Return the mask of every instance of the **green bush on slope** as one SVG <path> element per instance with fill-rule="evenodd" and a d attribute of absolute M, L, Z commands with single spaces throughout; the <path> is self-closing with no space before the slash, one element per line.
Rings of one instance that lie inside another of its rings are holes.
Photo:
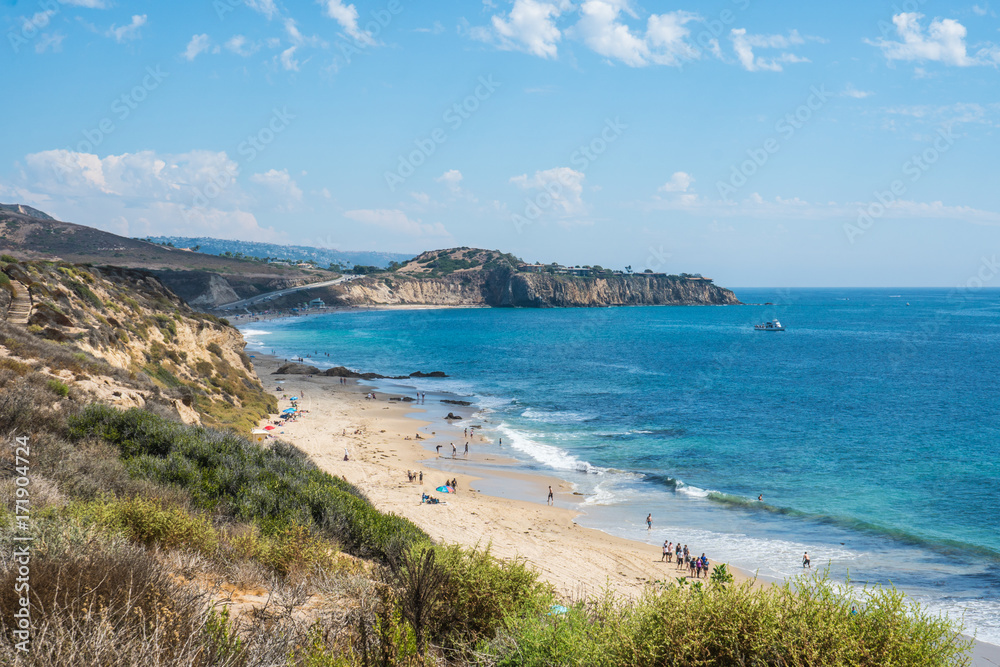
<path fill-rule="evenodd" d="M 299 450 L 280 442 L 269 448 L 263 448 L 238 435 L 178 424 L 140 409 L 132 409 L 124 412 L 95 403 L 70 420 L 70 436 L 78 440 L 91 435 L 97 436 L 118 447 L 129 471 L 135 476 L 182 487 L 189 491 L 196 505 L 204 509 L 222 508 L 240 520 L 257 523 L 265 534 L 281 531 L 295 524 L 306 526 L 336 539 L 350 552 L 384 559 L 401 548 L 429 538 L 407 519 L 378 512 L 354 486 L 320 470 Z"/>

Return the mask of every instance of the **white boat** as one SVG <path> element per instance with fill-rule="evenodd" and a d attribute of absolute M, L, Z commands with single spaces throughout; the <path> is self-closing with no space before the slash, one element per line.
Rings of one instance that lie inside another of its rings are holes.
<path fill-rule="evenodd" d="M 773 321 L 769 321 L 761 324 L 755 325 L 754 329 L 758 331 L 785 331 L 785 329 L 777 319 Z"/>

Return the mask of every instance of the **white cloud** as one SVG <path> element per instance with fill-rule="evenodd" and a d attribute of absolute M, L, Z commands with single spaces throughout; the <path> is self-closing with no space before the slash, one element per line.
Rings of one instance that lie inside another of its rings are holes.
<path fill-rule="evenodd" d="M 299 71 L 299 61 L 295 59 L 294 55 L 297 48 L 296 46 L 291 46 L 283 51 L 278 58 L 280 63 L 284 70 L 289 71 Z"/>
<path fill-rule="evenodd" d="M 326 15 L 334 20 L 341 26 L 345 33 L 357 41 L 367 44 L 374 44 L 374 40 L 370 34 L 358 27 L 358 14 L 357 10 L 353 4 L 349 4 L 345 5 L 341 0 L 321 0 L 321 4 L 324 6 Z"/>
<path fill-rule="evenodd" d="M 648 61 L 648 48 L 643 38 L 632 33 L 628 26 L 618 21 L 620 15 L 623 10 L 630 11 L 625 0 L 586 0 L 580 7 L 581 18 L 574 29 L 581 37 L 586 45 L 599 54 L 622 62 L 633 67 L 646 65 Z"/>
<path fill-rule="evenodd" d="M 208 50 L 211 46 L 210 37 L 206 34 L 193 35 L 185 50 L 181 55 L 188 61 L 193 61 L 198 55 Z"/>
<path fill-rule="evenodd" d="M 196 151 L 172 155 L 146 151 L 105 156 L 62 150 L 52 150 L 27 155 L 21 167 L 20 178 L 24 189 L 37 194 L 35 198 L 45 200 L 66 219 L 133 236 L 154 233 L 185 235 L 203 235 L 207 233 L 222 237 L 270 240 L 277 237 L 273 230 L 261 228 L 253 214 L 245 210 L 252 200 L 239 185 L 239 165 L 224 152 Z"/>
<path fill-rule="evenodd" d="M 259 45 L 250 41 L 244 36 L 238 34 L 226 41 L 224 46 L 229 51 L 235 54 L 245 57 L 249 56 L 259 50 Z"/>
<path fill-rule="evenodd" d="M 441 34 L 445 32 L 445 28 L 443 24 L 439 21 L 434 21 L 434 22 L 431 28 L 417 28 L 413 31 L 421 33 L 427 33 L 436 35 Z"/>
<path fill-rule="evenodd" d="M 248 7 L 264 15 L 269 20 L 274 18 L 278 13 L 278 9 L 273 0 L 243 0 L 243 3 Z"/>
<path fill-rule="evenodd" d="M 452 193 L 456 194 L 460 192 L 461 188 L 461 181 L 463 180 L 463 176 L 459 170 L 453 169 L 443 173 L 441 176 L 436 178 L 435 181 L 444 184 Z"/>
<path fill-rule="evenodd" d="M 549 196 L 545 199 L 551 199 L 551 205 L 543 208 L 554 209 L 556 213 L 566 216 L 577 216 L 587 213 L 587 207 L 582 199 L 583 185 L 585 174 L 567 167 L 559 167 L 542 171 L 538 171 L 530 178 L 527 174 L 511 177 L 510 182 L 525 190 L 536 190 L 541 192 L 536 198 L 542 197 L 541 190 Z"/>
<path fill-rule="evenodd" d="M 796 30 L 792 30 L 788 36 L 780 35 L 764 35 L 748 34 L 745 28 L 731 30 L 730 36 L 736 56 L 744 69 L 751 72 L 760 71 L 773 71 L 778 72 L 783 70 L 783 64 L 809 62 L 809 60 L 787 51 L 772 57 L 763 57 L 754 53 L 754 49 L 785 49 L 806 43 Z"/>
<path fill-rule="evenodd" d="M 50 50 L 53 52 L 57 52 L 61 51 L 61 44 L 67 35 L 57 32 L 52 33 L 43 33 L 39 38 L 35 45 L 35 52 L 40 54 Z"/>
<path fill-rule="evenodd" d="M 678 11 L 670 13 L 650 16 L 648 20 L 646 39 L 650 47 L 651 59 L 658 64 L 671 65 L 676 65 L 685 60 L 697 59 L 700 55 L 699 51 L 687 41 L 691 32 L 685 25 L 690 22 L 700 20 L 700 16 L 687 12 Z M 717 41 L 712 39 L 713 50 L 718 57 L 719 53 Z"/>
<path fill-rule="evenodd" d="M 290 210 L 296 204 L 302 201 L 303 192 L 289 174 L 287 169 L 279 170 L 272 169 L 266 172 L 250 175 L 250 181 L 260 186 L 279 201 L 275 203 L 279 209 Z"/>
<path fill-rule="evenodd" d="M 418 220 L 412 220 L 400 209 L 358 209 L 344 212 L 344 217 L 368 225 L 411 236 L 449 237 L 450 235 L 441 223 L 425 224 Z"/>
<path fill-rule="evenodd" d="M 430 203 L 430 197 L 427 193 L 421 192 L 411 192 L 410 195 L 413 199 L 419 203 L 419 204 L 426 205 Z"/>
<path fill-rule="evenodd" d="M 778 196 L 767 200 L 757 193 L 753 193 L 741 201 L 727 201 L 704 198 L 691 194 L 665 198 L 655 196 L 648 208 L 652 210 L 665 210 L 682 211 L 704 217 L 730 217 L 760 219 L 821 220 L 853 221 L 857 219 L 860 211 L 867 210 L 872 202 L 833 202 L 819 203 L 806 201 L 796 197 L 788 198 Z M 901 220 L 918 218 L 961 221 L 981 225 L 1000 225 L 1000 213 L 959 205 L 947 205 L 940 201 L 930 202 L 918 202 L 910 200 L 897 200 L 885 207 L 882 217 L 886 219 Z"/>
<path fill-rule="evenodd" d="M 94 9 L 105 9 L 110 5 L 104 0 L 59 0 L 61 4 Z"/>
<path fill-rule="evenodd" d="M 493 33 L 483 27 L 472 30 L 473 36 L 483 41 L 496 41 L 500 49 L 519 50 L 544 58 L 556 58 L 558 45 L 562 35 L 554 20 L 572 5 L 566 0 L 555 2 L 541 2 L 537 0 L 515 0 L 513 7 L 505 19 L 502 15 L 493 15 L 492 20 Z"/>
<path fill-rule="evenodd" d="M 673 193 L 682 192 L 687 192 L 695 179 L 687 173 L 678 171 L 673 174 L 668 182 L 659 188 L 660 191 Z"/>
<path fill-rule="evenodd" d="M 986 43 L 973 58 L 968 55 L 966 42 L 967 30 L 962 24 L 953 19 L 933 19 L 925 31 L 920 22 L 924 15 L 917 13 L 901 13 L 893 16 L 893 23 L 900 41 L 894 41 L 883 39 L 866 41 L 870 44 L 879 47 L 889 62 L 895 61 L 938 62 L 948 65 L 961 67 L 986 64 L 997 64 L 1000 60 L 1000 48 L 992 44 Z"/>
<path fill-rule="evenodd" d="M 875 94 L 870 91 L 864 91 L 856 89 L 852 84 L 848 84 L 840 94 L 841 97 L 844 97 L 856 99 L 865 99 Z"/>
<path fill-rule="evenodd" d="M 978 5 L 973 5 L 972 10 L 975 14 L 979 16 L 983 16 L 987 15 L 989 11 L 987 7 L 982 7 Z"/>
<path fill-rule="evenodd" d="M 124 26 L 118 27 L 114 24 L 108 30 L 105 35 L 113 38 L 120 43 L 129 40 L 139 39 L 139 31 L 147 22 L 147 15 L 133 15 L 130 24 Z"/>

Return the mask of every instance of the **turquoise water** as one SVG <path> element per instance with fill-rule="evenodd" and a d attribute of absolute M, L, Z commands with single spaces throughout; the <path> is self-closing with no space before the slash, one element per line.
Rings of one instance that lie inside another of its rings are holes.
<path fill-rule="evenodd" d="M 583 523 L 622 536 L 654 542 L 669 539 L 771 577 L 800 573 L 802 551 L 809 551 L 814 567 L 829 565 L 833 574 L 857 581 L 892 582 L 935 610 L 962 615 L 984 641 L 1000 642 L 1000 353 L 1000 290 L 736 290 L 743 302 L 775 302 L 775 306 L 517 310 L 441 310 L 348 312 L 246 325 L 244 332 L 253 349 L 390 374 L 443 370 L 450 378 L 403 383 L 430 392 L 448 391 L 474 398 L 480 419 L 527 468 L 561 475 L 585 494 Z M 778 317 L 786 332 L 754 332 L 752 324 Z M 652 511 L 655 530 L 647 531 L 643 519 Z"/>

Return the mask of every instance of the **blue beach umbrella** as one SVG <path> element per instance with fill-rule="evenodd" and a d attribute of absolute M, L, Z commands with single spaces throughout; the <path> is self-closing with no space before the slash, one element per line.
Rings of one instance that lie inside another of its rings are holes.
<path fill-rule="evenodd" d="M 294 397 L 290 397 L 289 401 L 295 401 L 299 400 L 299 397 L 295 396 Z"/>
<path fill-rule="evenodd" d="M 436 489 L 438 492 L 447 493 L 451 493 L 452 491 L 451 487 L 449 486 L 441 486 Z"/>
<path fill-rule="evenodd" d="M 282 414 L 292 413 L 296 412 L 296 409 L 294 408 L 288 408 L 284 410 L 283 409 Z"/>

